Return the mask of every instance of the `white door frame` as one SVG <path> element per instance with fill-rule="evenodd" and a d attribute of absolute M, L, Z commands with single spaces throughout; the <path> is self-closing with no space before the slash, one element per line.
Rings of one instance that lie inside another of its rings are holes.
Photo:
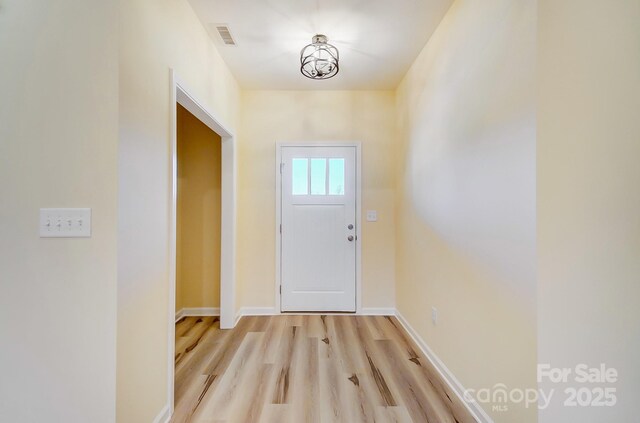
<path fill-rule="evenodd" d="M 179 78 L 172 68 L 170 72 L 171 88 L 171 97 L 170 101 L 171 115 L 170 163 L 169 194 L 170 201 L 169 208 L 169 282 L 168 342 L 168 393 L 170 412 L 169 416 L 173 414 L 174 398 L 175 315 L 176 271 L 177 186 L 177 104 L 181 105 L 221 137 L 221 246 L 220 269 L 220 326 L 223 330 L 235 327 L 235 262 L 236 240 L 236 159 L 236 143 L 234 134 L 223 125 L 218 116 L 203 106 Z"/>
<path fill-rule="evenodd" d="M 276 255 L 275 314 L 281 314 L 281 294 L 280 290 L 281 282 L 281 239 L 280 226 L 282 219 L 282 177 L 280 164 L 282 160 L 282 147 L 355 147 L 356 151 L 356 263 L 356 314 L 362 314 L 362 303 L 361 286 L 362 278 L 361 255 L 362 257 L 361 210 L 362 187 L 361 174 L 362 165 L 361 156 L 361 142 L 312 142 L 308 143 L 300 142 L 276 142 L 276 160 L 275 164 L 276 184 L 276 217 L 275 221 L 276 247 Z"/>

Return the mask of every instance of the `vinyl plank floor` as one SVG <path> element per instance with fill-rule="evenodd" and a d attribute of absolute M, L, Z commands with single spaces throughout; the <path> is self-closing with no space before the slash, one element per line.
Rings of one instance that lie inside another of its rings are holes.
<path fill-rule="evenodd" d="M 332 315 L 315 315 L 305 316 L 284 315 L 243 317 L 233 330 L 219 330 L 219 318 L 205 317 L 187 317 L 176 323 L 176 352 L 175 409 L 171 423 L 356 423 L 360 422 L 445 423 L 471 423 L 475 421 L 465 407 L 450 390 L 399 323 L 395 317 Z"/>

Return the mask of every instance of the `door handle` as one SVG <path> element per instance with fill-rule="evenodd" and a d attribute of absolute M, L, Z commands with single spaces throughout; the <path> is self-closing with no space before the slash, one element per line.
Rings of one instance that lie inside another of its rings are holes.
<path fill-rule="evenodd" d="M 354 236 L 352 235 L 350 235 L 347 237 L 348 241 L 352 242 L 354 240 Z"/>

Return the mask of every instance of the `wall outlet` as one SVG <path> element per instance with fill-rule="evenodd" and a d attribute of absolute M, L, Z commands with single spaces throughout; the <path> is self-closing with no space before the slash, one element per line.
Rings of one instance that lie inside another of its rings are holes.
<path fill-rule="evenodd" d="M 366 220 L 369 222 L 375 222 L 378 220 L 377 211 L 375 210 L 367 210 L 366 215 Z"/>
<path fill-rule="evenodd" d="M 436 307 L 432 307 L 432 312 L 431 314 L 432 322 L 435 326 L 436 325 L 438 320 L 438 310 Z"/>

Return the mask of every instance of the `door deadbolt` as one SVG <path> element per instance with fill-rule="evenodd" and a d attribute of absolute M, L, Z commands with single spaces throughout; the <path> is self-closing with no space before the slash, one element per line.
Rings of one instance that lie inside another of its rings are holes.
<path fill-rule="evenodd" d="M 349 230 L 353 230 L 354 226 L 353 224 L 349 224 L 348 227 Z"/>

